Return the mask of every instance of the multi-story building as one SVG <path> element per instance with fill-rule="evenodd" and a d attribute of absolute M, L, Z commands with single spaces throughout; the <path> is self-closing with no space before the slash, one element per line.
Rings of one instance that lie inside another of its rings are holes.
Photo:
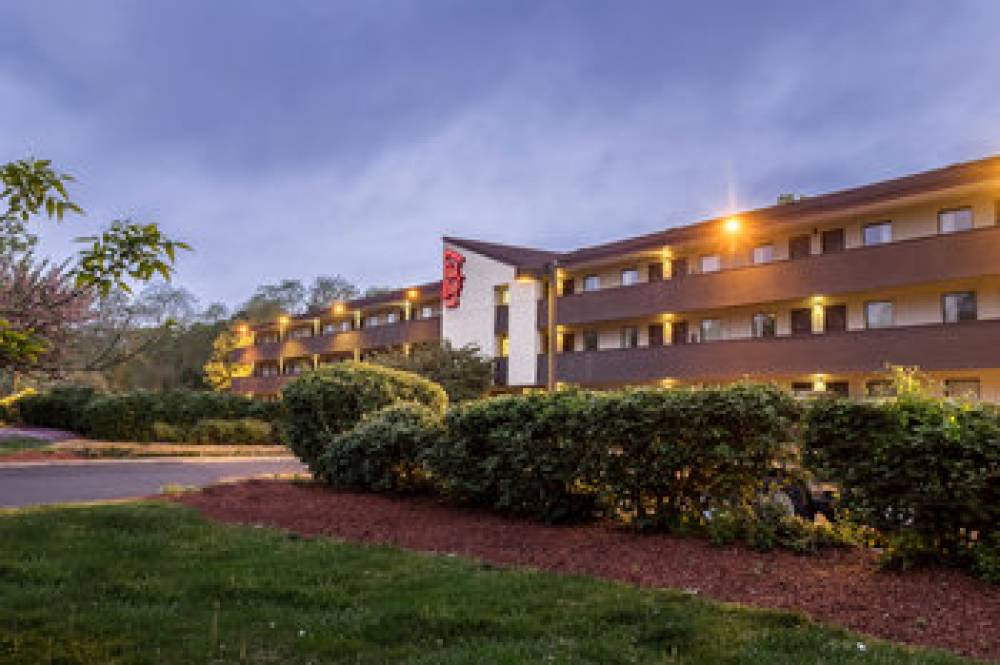
<path fill-rule="evenodd" d="M 940 380 L 946 391 L 1000 402 L 1000 157 L 994 157 L 568 252 L 554 252 L 455 238 L 444 238 L 445 268 L 441 284 L 421 287 L 413 302 L 428 305 L 433 316 L 415 322 L 405 289 L 376 302 L 360 301 L 338 305 L 353 314 L 350 327 L 324 338 L 327 323 L 339 320 L 332 312 L 256 330 L 257 345 L 243 350 L 242 358 L 276 373 L 239 381 L 234 389 L 261 394 L 275 391 L 283 374 L 341 357 L 362 357 L 373 348 L 444 339 L 455 345 L 474 344 L 497 361 L 497 384 L 512 389 L 561 383 L 600 387 L 650 383 L 679 384 L 724 382 L 745 377 L 775 381 L 797 392 L 833 392 L 861 396 L 885 390 L 886 364 L 916 366 Z M 368 312 L 400 310 L 396 322 L 374 334 L 365 323 Z M 312 326 L 308 338 L 294 337 L 293 330 Z"/>

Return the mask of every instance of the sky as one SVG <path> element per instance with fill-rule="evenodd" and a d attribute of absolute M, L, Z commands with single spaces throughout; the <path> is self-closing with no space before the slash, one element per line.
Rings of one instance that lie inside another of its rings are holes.
<path fill-rule="evenodd" d="M 782 193 L 816 194 L 1000 153 L 1000 3 L 995 0 L 783 2 L 537 0 L 443 1 L 211 0 L 0 0 L 0 161 L 36 155 L 77 176 L 74 195 L 87 211 L 86 217 L 43 228 L 43 251 L 58 258 L 73 251 L 72 240 L 119 218 L 158 222 L 167 234 L 189 242 L 196 250 L 180 258 L 176 281 L 206 302 L 241 303 L 261 283 L 339 273 L 362 286 L 411 284 L 438 279 L 443 234 L 551 249 L 570 249 L 770 204 Z"/>

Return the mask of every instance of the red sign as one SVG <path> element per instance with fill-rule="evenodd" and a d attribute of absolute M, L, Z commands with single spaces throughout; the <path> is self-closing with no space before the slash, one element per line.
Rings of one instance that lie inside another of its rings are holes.
<path fill-rule="evenodd" d="M 443 258 L 442 301 L 447 308 L 455 308 L 459 306 L 459 301 L 464 282 L 463 264 L 466 258 L 456 251 L 451 249 L 445 249 Z"/>

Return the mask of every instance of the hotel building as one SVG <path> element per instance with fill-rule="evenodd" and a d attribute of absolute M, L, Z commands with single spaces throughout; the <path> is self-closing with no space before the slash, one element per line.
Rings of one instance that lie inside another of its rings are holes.
<path fill-rule="evenodd" d="M 253 328 L 236 358 L 253 366 L 253 375 L 233 381 L 233 390 L 258 396 L 275 395 L 291 375 L 346 358 L 363 359 L 380 350 L 448 339 L 455 346 L 474 344 L 495 360 L 495 381 L 498 391 L 568 384 L 598 387 L 644 384 L 706 384 L 750 378 L 777 382 L 798 393 L 830 392 L 861 397 L 886 390 L 886 365 L 917 366 L 940 382 L 947 395 L 965 394 L 1000 401 L 1000 159 L 994 157 L 567 252 L 556 252 L 450 237 L 445 237 L 443 281 L 334 305 L 330 309 Z"/>

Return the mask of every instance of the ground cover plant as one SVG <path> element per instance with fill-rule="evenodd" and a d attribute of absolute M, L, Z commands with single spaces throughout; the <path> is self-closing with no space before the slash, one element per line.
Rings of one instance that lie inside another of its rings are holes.
<path fill-rule="evenodd" d="M 191 510 L 176 505 L 140 504 L 16 511 L 0 517 L 0 661 L 13 664 L 72 663 L 414 663 L 664 663 L 921 663 L 941 665 L 966 662 L 950 655 L 895 646 L 817 625 L 798 615 L 720 605 L 681 592 L 644 589 L 594 579 L 488 566 L 466 559 L 411 553 L 385 547 L 360 546 L 309 538 L 270 529 L 226 526 L 204 521 Z"/>

